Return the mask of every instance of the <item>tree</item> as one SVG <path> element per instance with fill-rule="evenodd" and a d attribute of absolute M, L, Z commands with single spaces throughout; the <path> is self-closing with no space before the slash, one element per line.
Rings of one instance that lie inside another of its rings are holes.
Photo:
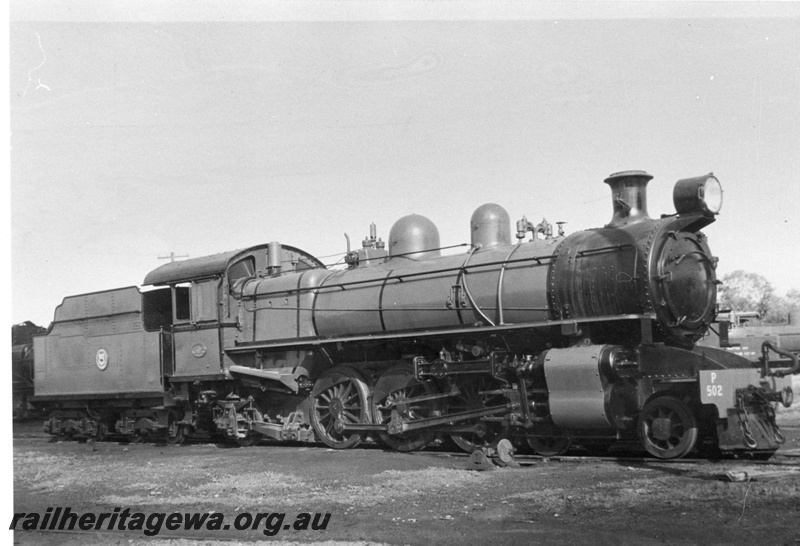
<path fill-rule="evenodd" d="M 788 303 L 788 309 L 796 325 L 798 320 L 800 320 L 800 290 L 796 289 L 792 289 L 787 292 L 785 299 Z M 788 312 L 787 314 L 787 321 L 788 319 Z"/>
<path fill-rule="evenodd" d="M 800 308 L 800 290 L 796 289 L 790 289 L 786 294 L 785 298 L 789 304 L 790 308 Z"/>
<path fill-rule="evenodd" d="M 763 317 L 765 323 L 786 323 L 791 312 L 796 318 L 800 317 L 800 290 L 793 289 L 788 291 L 784 297 L 773 295 L 768 314 Z"/>
<path fill-rule="evenodd" d="M 762 318 L 766 318 L 770 308 L 775 306 L 775 301 L 774 289 L 770 282 L 764 277 L 755 273 L 746 272 L 742 270 L 738 270 L 722 277 L 722 284 L 719 288 L 717 298 L 719 302 L 735 311 L 757 311 Z"/>
<path fill-rule="evenodd" d="M 737 270 L 722 277 L 722 284 L 719 288 L 717 298 L 722 308 L 729 308 L 737 312 L 754 311 L 758 312 L 763 322 L 770 324 L 783 323 L 787 322 L 789 314 L 793 312 L 800 316 L 800 290 L 796 289 L 789 290 L 784 297 L 777 295 L 771 283 L 763 276 L 741 270 Z"/>

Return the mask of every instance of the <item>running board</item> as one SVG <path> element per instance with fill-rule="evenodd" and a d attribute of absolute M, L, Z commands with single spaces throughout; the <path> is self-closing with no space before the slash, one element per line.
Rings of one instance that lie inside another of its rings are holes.
<path fill-rule="evenodd" d="M 299 386 L 295 378 L 293 373 L 285 373 L 275 370 L 265 370 L 237 365 L 233 365 L 228 368 L 229 373 L 243 375 L 260 379 L 278 382 L 289 388 L 296 394 L 299 392 Z M 292 369 L 290 368 L 282 368 L 285 369 Z"/>

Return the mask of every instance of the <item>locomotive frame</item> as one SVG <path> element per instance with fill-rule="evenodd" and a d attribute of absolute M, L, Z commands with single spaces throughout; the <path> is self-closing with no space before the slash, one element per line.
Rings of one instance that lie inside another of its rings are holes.
<path fill-rule="evenodd" d="M 35 339 L 36 401 L 51 412 L 44 429 L 53 435 L 102 437 L 111 433 L 137 440 L 153 435 L 178 444 L 188 435 L 216 434 L 246 446 L 261 440 L 320 442 L 334 448 L 351 448 L 370 437 L 397 451 L 418 450 L 447 436 L 466 452 L 492 445 L 506 436 L 544 456 L 564 453 L 575 440 L 598 452 L 621 440 L 637 440 L 652 456 L 676 459 L 700 448 L 769 457 L 783 442 L 772 405 L 792 403 L 789 374 L 800 372 L 796 355 L 789 369 L 771 370 L 720 349 L 694 346 L 714 318 L 717 267 L 701 229 L 713 222 L 721 204 L 721 187 L 713 174 L 677 181 L 673 195 L 677 213 L 651 220 L 646 205 L 647 172 L 627 171 L 609 176 L 615 213 L 606 227 L 564 235 L 545 221 L 535 226 L 524 218 L 517 223 L 517 242 L 512 244 L 508 214 L 498 205 L 482 205 L 471 217 L 472 243 L 465 255 L 441 255 L 438 232 L 431 221 L 415 214 L 402 218 L 391 229 L 387 246 L 372 230 L 360 249 L 346 254 L 347 269 L 332 271 L 307 252 L 277 243 L 164 265 L 146 275 L 147 292 L 134 287 L 65 298 L 46 334 Z"/>

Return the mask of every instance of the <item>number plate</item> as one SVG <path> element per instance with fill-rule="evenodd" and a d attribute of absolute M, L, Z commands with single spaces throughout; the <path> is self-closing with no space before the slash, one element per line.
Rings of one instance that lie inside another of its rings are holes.
<path fill-rule="evenodd" d="M 791 378 L 778 378 L 772 377 L 761 379 L 760 370 L 753 368 L 749 369 L 707 370 L 699 372 L 699 392 L 701 404 L 713 404 L 717 406 L 720 417 L 726 417 L 728 408 L 734 408 L 736 390 L 744 388 L 749 385 L 766 386 L 778 391 L 782 390 L 786 386 L 791 386 Z"/>

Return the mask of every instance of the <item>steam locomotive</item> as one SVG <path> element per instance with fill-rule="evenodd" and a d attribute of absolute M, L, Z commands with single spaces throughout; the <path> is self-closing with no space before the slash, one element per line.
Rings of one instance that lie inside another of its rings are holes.
<path fill-rule="evenodd" d="M 12 326 L 12 403 L 14 420 L 31 418 L 36 415 L 36 409 L 29 403 L 29 399 L 34 395 L 33 358 L 32 337 L 45 332 L 45 328 L 39 326 L 30 321 L 26 321 Z"/>
<path fill-rule="evenodd" d="M 64 298 L 46 334 L 35 338 L 36 402 L 50 411 L 44 429 L 52 435 L 101 438 L 111 433 L 134 440 L 155 436 L 176 444 L 188 436 L 213 434 L 245 446 L 264 439 L 288 442 L 320 442 L 341 450 L 370 438 L 398 451 L 418 450 L 447 437 L 469 452 L 509 438 L 545 456 L 563 453 L 575 442 L 599 450 L 619 441 L 636 441 L 653 456 L 665 459 L 682 457 L 699 448 L 769 457 L 785 439 L 775 421 L 774 404 L 792 405 L 791 375 L 800 372 L 797 357 L 778 370 L 717 348 L 695 345 L 714 318 L 717 262 L 701 229 L 712 223 L 722 204 L 722 186 L 712 174 L 677 181 L 673 193 L 676 213 L 652 219 L 647 214 L 646 187 L 652 176 L 639 170 L 609 175 L 614 214 L 606 226 L 565 235 L 560 225 L 518 220 L 514 243 L 508 212 L 494 203 L 478 207 L 470 221 L 471 243 L 464 254 L 443 254 L 437 229 L 428 218 L 411 214 L 394 223 L 386 243 L 378 237 L 373 223 L 359 250 L 347 251 L 344 268 L 327 268 L 308 252 L 275 242 L 211 256 L 165 264 L 145 276 L 146 290 L 130 287 Z"/>

